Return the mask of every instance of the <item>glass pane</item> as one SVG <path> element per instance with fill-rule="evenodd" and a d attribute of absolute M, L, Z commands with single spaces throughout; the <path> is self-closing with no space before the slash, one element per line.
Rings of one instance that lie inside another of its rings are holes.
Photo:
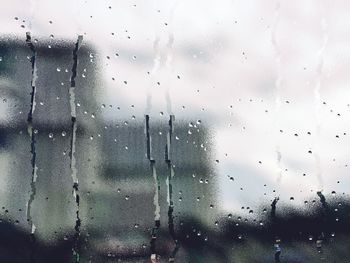
<path fill-rule="evenodd" d="M 347 262 L 349 231 L 348 125 L 349 114 L 347 61 L 350 25 L 348 17 L 349 4 L 344 1 L 192 1 L 74 1 L 14 0 L 3 4 L 0 10 L 0 168 L 0 262 L 96 262 L 320 262 Z"/>

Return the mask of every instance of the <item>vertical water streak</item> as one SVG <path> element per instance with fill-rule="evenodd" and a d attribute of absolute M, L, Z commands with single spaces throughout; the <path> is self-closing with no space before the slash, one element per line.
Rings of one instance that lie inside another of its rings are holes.
<path fill-rule="evenodd" d="M 315 112 L 316 122 L 316 135 L 315 141 L 319 138 L 321 131 L 321 104 L 322 106 L 321 97 L 321 92 L 323 74 L 324 64 L 324 54 L 329 38 L 327 22 L 325 17 L 323 16 L 320 21 L 322 34 L 322 43 L 319 50 L 317 55 L 318 59 L 318 63 L 316 73 L 316 81 L 314 89 Z M 321 191 L 323 187 L 323 178 L 322 173 L 323 173 L 320 161 L 320 156 L 318 148 L 316 143 L 313 148 L 314 155 L 316 167 L 316 177 L 318 181 L 319 186 L 318 186 Z M 325 12 L 325 7 L 323 3 L 322 7 L 322 11 Z"/>
<path fill-rule="evenodd" d="M 282 83 L 281 60 L 281 53 L 276 36 L 277 32 L 277 27 L 279 23 L 280 15 L 280 3 L 281 2 L 277 1 L 275 7 L 275 14 L 274 21 L 271 33 L 271 42 L 274 49 L 277 72 L 277 76 L 275 82 L 274 98 L 275 108 L 274 124 L 273 127 L 276 132 L 279 130 L 278 123 L 278 116 L 281 105 L 280 91 Z M 279 197 L 275 197 L 271 205 L 271 216 L 273 233 L 274 245 L 275 249 L 274 258 L 276 263 L 280 261 L 281 249 L 280 244 L 281 240 L 278 238 L 278 234 L 275 228 L 277 224 L 276 211 L 276 207 Z M 275 147 L 276 160 L 277 170 L 277 182 L 279 186 L 281 184 L 282 176 L 282 153 L 280 149 L 280 142 L 277 136 L 277 141 Z"/>
<path fill-rule="evenodd" d="M 323 259 L 323 248 L 322 246 L 326 231 L 328 227 L 326 226 L 329 224 L 330 218 L 330 209 L 325 197 L 321 191 L 317 191 L 317 195 L 319 196 L 321 205 L 322 205 L 322 220 L 321 225 L 322 223 L 321 232 L 318 234 L 316 242 L 316 247 L 318 252 L 321 256 L 321 259 Z"/>
<path fill-rule="evenodd" d="M 160 227 L 160 207 L 159 200 L 160 184 L 159 179 L 157 175 L 155 164 L 155 161 L 152 156 L 152 147 L 150 131 L 149 118 L 150 120 L 149 115 L 145 115 L 145 124 L 146 144 L 146 148 L 147 146 L 146 153 L 147 158 L 149 161 L 152 174 L 154 181 L 155 192 L 154 195 L 154 200 L 153 200 L 155 208 L 154 215 L 154 226 L 152 229 L 151 239 L 150 244 L 151 260 L 152 262 L 156 262 L 158 256 L 157 253 L 156 246 L 156 242 L 158 231 Z"/>
<path fill-rule="evenodd" d="M 167 142 L 165 150 L 165 163 L 166 161 L 168 167 L 167 186 L 168 186 L 167 191 L 168 213 L 168 225 L 169 233 L 172 238 L 175 245 L 175 246 L 169 258 L 169 262 L 175 262 L 175 260 L 176 254 L 179 249 L 179 244 L 175 234 L 174 225 L 174 218 L 173 213 L 174 209 L 173 196 L 173 189 L 172 180 L 174 176 L 174 171 L 171 159 L 171 149 L 172 137 L 174 129 L 173 123 L 175 119 L 175 115 L 170 115 L 169 122 L 169 130 L 167 136 Z"/>
<path fill-rule="evenodd" d="M 278 172 L 277 183 L 280 183 L 282 179 L 282 168 L 281 163 L 282 157 L 282 153 L 281 153 L 279 145 L 277 145 L 276 148 L 275 152 L 277 156 L 276 156 Z"/>
<path fill-rule="evenodd" d="M 155 72 L 157 72 L 160 64 L 160 52 L 159 45 L 160 39 L 157 33 L 154 41 L 153 44 L 153 46 L 154 56 L 152 69 L 150 71 L 152 82 L 152 86 L 155 81 L 154 76 Z M 151 114 L 152 106 L 152 92 L 149 87 L 148 89 L 147 87 L 146 96 L 146 104 L 145 115 L 147 115 Z"/>
<path fill-rule="evenodd" d="M 280 109 L 281 103 L 280 92 L 282 80 L 281 65 L 281 54 L 280 50 L 276 36 L 277 28 L 279 22 L 280 14 L 280 2 L 277 2 L 275 6 L 275 16 L 273 26 L 271 32 L 271 42 L 274 49 L 275 57 L 277 72 L 277 76 L 275 82 L 274 96 L 275 108 L 275 116 L 273 128 L 277 131 L 278 129 L 278 114 Z M 281 165 L 282 155 L 279 144 L 278 139 L 275 148 L 276 158 L 276 162 L 278 173 L 277 182 L 280 183 L 282 176 L 282 169 Z"/>
<path fill-rule="evenodd" d="M 177 3 L 177 0 L 172 6 L 170 12 L 168 24 L 168 41 L 166 45 L 166 53 L 165 64 L 169 71 L 170 71 L 169 74 L 172 75 L 173 71 L 172 65 L 173 57 L 173 48 L 175 40 L 173 29 L 173 18 Z M 165 97 L 167 113 L 172 116 L 172 106 L 170 94 L 169 89 L 169 85 L 167 85 L 166 88 L 165 93 Z"/>
<path fill-rule="evenodd" d="M 79 246 L 80 230 L 81 220 L 79 214 L 80 197 L 79 194 L 79 184 L 77 176 L 76 160 L 75 156 L 76 146 L 76 135 L 77 131 L 76 112 L 75 90 L 76 84 L 75 79 L 77 74 L 78 58 L 78 52 L 81 46 L 83 40 L 83 36 L 79 35 L 73 51 L 73 63 L 71 72 L 72 72 L 70 82 L 69 94 L 70 102 L 71 120 L 72 124 L 71 131 L 70 156 L 70 161 L 71 175 L 73 182 L 73 188 L 72 192 L 76 203 L 76 217 L 74 241 L 73 247 L 72 249 L 75 262 L 80 262 Z"/>
<path fill-rule="evenodd" d="M 274 241 L 274 246 L 275 250 L 274 257 L 276 263 L 280 262 L 281 248 L 280 244 L 281 242 L 281 241 L 278 236 L 278 232 L 276 229 L 278 223 L 277 220 L 276 214 L 277 202 L 279 201 L 279 197 L 276 197 L 271 204 L 271 214 L 270 212 L 271 220 L 271 228 Z"/>
<path fill-rule="evenodd" d="M 35 234 L 36 227 L 33 221 L 31 212 L 32 204 L 35 198 L 36 192 L 37 167 L 36 164 L 36 144 L 35 131 L 33 127 L 33 114 L 35 110 L 36 101 L 35 100 L 36 91 L 37 69 L 36 63 L 37 53 L 36 49 L 33 43 L 32 44 L 31 36 L 30 32 L 26 32 L 26 42 L 32 53 L 32 55 L 30 59 L 32 72 L 31 82 L 31 86 L 30 109 L 28 113 L 27 122 L 27 130 L 30 137 L 31 143 L 31 164 L 32 168 L 31 175 L 31 187 L 29 200 L 28 200 L 26 209 L 27 221 L 30 227 L 31 231 L 31 236 L 32 248 L 30 258 L 31 262 L 34 262 L 35 244 L 35 238 L 34 234 Z"/>
<path fill-rule="evenodd" d="M 275 55 L 276 64 L 277 72 L 277 77 L 275 81 L 275 90 L 274 94 L 275 98 L 275 107 L 276 111 L 279 110 L 281 104 L 280 93 L 281 84 L 282 80 L 281 67 L 280 68 L 281 60 L 281 54 L 277 39 L 276 38 L 277 31 L 277 27 L 279 23 L 280 15 L 280 4 L 278 1 L 275 6 L 275 16 L 273 26 L 271 32 L 271 42 L 274 49 Z"/>

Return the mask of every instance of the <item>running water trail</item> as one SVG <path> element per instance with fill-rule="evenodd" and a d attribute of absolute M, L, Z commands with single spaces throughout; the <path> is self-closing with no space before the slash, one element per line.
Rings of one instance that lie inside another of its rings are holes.
<path fill-rule="evenodd" d="M 173 70 L 173 54 L 174 48 L 173 48 L 175 40 L 173 29 L 173 19 L 176 7 L 178 2 L 176 1 L 171 8 L 168 23 L 168 41 L 166 47 L 166 57 L 165 62 L 166 66 L 170 72 L 167 73 L 171 76 L 172 76 Z M 165 88 L 165 96 L 167 112 L 170 116 L 173 114 L 172 109 L 172 105 L 171 98 L 169 90 L 169 86 L 168 84 Z"/>
<path fill-rule="evenodd" d="M 271 214 L 270 212 L 271 220 L 271 229 L 274 241 L 275 253 L 274 252 L 275 263 L 280 262 L 281 248 L 281 244 L 280 246 L 281 241 L 278 236 L 279 233 L 278 232 L 276 229 L 278 223 L 277 220 L 276 214 L 277 204 L 279 200 L 279 197 L 276 197 L 271 204 Z"/>
<path fill-rule="evenodd" d="M 150 244 L 151 260 L 157 260 L 158 255 L 157 254 L 156 242 L 158 231 L 160 227 L 160 206 L 159 201 L 160 183 L 159 179 L 157 175 L 155 164 L 155 161 L 152 156 L 152 145 L 150 131 L 149 118 L 150 120 L 149 115 L 145 115 L 145 128 L 147 152 L 146 153 L 147 158 L 149 161 L 152 174 L 154 181 L 154 186 L 155 190 L 154 195 L 154 200 L 153 200 L 155 208 L 154 215 L 154 227 L 152 228 L 152 232 Z"/>
<path fill-rule="evenodd" d="M 152 83 L 151 85 L 156 82 L 154 76 L 154 75 L 158 70 L 160 62 L 160 54 L 159 43 L 160 39 L 158 35 L 157 34 L 153 43 L 153 51 L 154 53 L 153 66 L 150 72 L 151 76 Z M 146 93 L 146 104 L 145 115 L 149 115 L 151 114 L 152 106 L 152 92 L 148 86 Z"/>
<path fill-rule="evenodd" d="M 316 247 L 318 252 L 321 256 L 321 260 L 322 258 L 323 250 L 322 246 L 324 237 L 325 237 L 324 232 L 328 223 L 330 213 L 328 204 L 325 197 L 322 192 L 324 187 L 322 166 L 321 164 L 320 151 L 318 147 L 318 143 L 321 132 L 322 126 L 321 109 L 322 103 L 321 92 L 322 82 L 324 67 L 324 54 L 328 43 L 329 37 L 327 20 L 325 14 L 328 9 L 326 6 L 325 1 L 321 1 L 321 18 L 320 20 L 322 36 L 322 43 L 319 50 L 317 55 L 318 59 L 318 63 L 316 73 L 316 81 L 314 89 L 314 102 L 315 106 L 316 128 L 316 132 L 315 139 L 313 147 L 316 167 L 316 177 L 318 181 L 318 188 L 317 195 L 319 196 L 322 207 L 322 215 L 323 225 L 321 233 L 317 236 Z"/>
<path fill-rule="evenodd" d="M 165 150 L 165 161 L 168 167 L 168 174 L 166 182 L 167 184 L 167 191 L 168 213 L 168 225 L 169 233 L 172 238 L 175 245 L 175 246 L 169 258 L 169 262 L 175 262 L 175 258 L 178 250 L 179 250 L 179 243 L 176 237 L 174 226 L 174 218 L 173 213 L 174 209 L 173 196 L 173 186 L 172 182 L 174 175 L 174 170 L 171 158 L 171 153 L 172 137 L 174 129 L 174 124 L 175 117 L 174 115 L 170 115 L 169 120 L 169 130 L 167 136 L 167 142 Z"/>
<path fill-rule="evenodd" d="M 281 54 L 276 37 L 277 31 L 277 27 L 279 23 L 280 15 L 280 2 L 277 2 L 275 6 L 275 14 L 273 26 L 271 32 L 271 42 L 274 49 L 275 57 L 277 72 L 277 77 L 275 81 L 274 98 L 275 107 L 273 128 L 276 133 L 279 130 L 278 123 L 278 117 L 281 104 L 280 91 L 282 82 L 281 63 Z M 282 179 L 282 166 L 281 168 L 282 153 L 280 150 L 279 135 L 277 135 L 277 141 L 275 146 L 276 162 L 277 167 L 278 171 L 277 182 L 279 186 Z"/>
<path fill-rule="evenodd" d="M 324 17 L 324 13 L 321 19 L 322 43 L 317 53 L 318 63 L 316 73 L 316 81 L 314 89 L 314 106 L 316 122 L 316 128 L 315 141 L 313 147 L 314 156 L 315 160 L 316 168 L 316 177 L 318 181 L 318 189 L 321 190 L 323 189 L 323 173 L 320 158 L 320 151 L 318 147 L 317 141 L 319 140 L 320 135 L 322 126 L 321 119 L 321 108 L 322 104 L 321 100 L 321 91 L 323 74 L 324 64 L 324 54 L 329 38 L 327 21 L 325 15 Z M 322 13 L 326 12 L 326 8 L 322 0 Z"/>
<path fill-rule="evenodd" d="M 318 191 L 317 194 L 319 196 L 321 205 L 322 205 L 322 225 L 321 232 L 318 234 L 316 242 L 316 248 L 321 257 L 320 259 L 323 259 L 323 241 L 325 237 L 325 233 L 326 227 L 329 222 L 328 221 L 330 213 L 329 206 L 327 202 L 325 197 L 321 191 Z"/>
<path fill-rule="evenodd" d="M 275 103 L 273 129 L 275 134 L 280 130 L 278 126 L 279 123 L 278 120 L 281 103 L 280 92 L 282 84 L 281 59 L 281 52 L 278 43 L 276 35 L 277 35 L 277 27 L 279 23 L 280 17 L 280 3 L 278 0 L 275 5 L 275 14 L 273 26 L 271 32 L 271 42 L 274 49 L 277 75 L 275 82 L 274 97 L 274 105 Z M 280 197 L 276 196 L 273 201 L 271 205 L 271 218 L 273 227 L 273 236 L 274 240 L 273 242 L 275 249 L 274 257 L 276 262 L 280 262 L 280 256 L 281 252 L 280 241 L 278 237 L 278 234 L 275 228 L 277 224 L 276 211 L 277 201 L 278 203 Z M 279 138 L 280 134 L 277 134 L 276 138 L 275 146 L 275 150 L 277 170 L 277 192 L 279 187 L 281 185 L 282 177 L 282 153 L 280 149 L 280 145 Z"/>
<path fill-rule="evenodd" d="M 153 52 L 154 56 L 153 61 L 153 65 L 149 73 L 150 73 L 151 79 L 151 86 L 156 82 L 155 75 L 155 74 L 158 70 L 160 66 L 161 55 L 160 50 L 160 37 L 158 33 L 159 30 L 155 29 L 155 38 L 153 42 Z M 151 114 L 152 106 L 152 93 L 151 88 L 153 87 L 148 87 L 146 93 L 146 104 L 145 115 L 149 115 Z"/>
<path fill-rule="evenodd" d="M 173 18 L 175 10 L 177 5 L 177 0 L 171 7 L 169 16 L 166 24 L 168 31 L 166 45 L 164 39 L 164 36 L 160 33 L 164 30 L 159 26 L 164 24 L 155 19 L 154 23 L 155 31 L 155 37 L 153 43 L 153 51 L 154 55 L 152 68 L 150 72 L 152 82 L 151 87 L 155 83 L 159 83 L 159 75 L 169 74 L 171 76 L 173 72 L 172 62 L 173 60 L 173 46 L 175 40 L 173 30 Z M 166 106 L 166 110 L 169 115 L 172 115 L 172 104 L 169 89 L 168 80 L 164 88 L 164 95 Z M 152 107 L 152 92 L 148 88 L 146 98 L 146 107 L 145 114 L 148 115 L 150 114 Z M 164 72 L 164 63 L 168 72 Z M 171 78 L 167 78 L 171 81 Z M 157 8 L 157 6 L 154 7 Z"/>
<path fill-rule="evenodd" d="M 31 83 L 31 89 L 30 108 L 27 119 L 27 130 L 30 137 L 31 145 L 31 164 L 32 168 L 31 175 L 31 187 L 29 200 L 28 200 L 26 209 L 27 221 L 31 230 L 31 234 L 32 248 L 30 258 L 31 262 L 34 262 L 35 244 L 35 238 L 34 234 L 35 234 L 36 227 L 33 221 L 32 216 L 31 210 L 32 208 L 32 204 L 35 198 L 36 192 L 37 169 L 36 162 L 36 144 L 35 131 L 33 127 L 33 114 L 35 110 L 36 103 L 35 99 L 36 91 L 36 81 L 38 77 L 37 74 L 37 67 L 36 63 L 37 59 L 37 52 L 35 47 L 32 41 L 30 32 L 26 32 L 26 42 L 32 53 L 32 55 L 30 59 L 32 72 Z"/>
<path fill-rule="evenodd" d="M 80 197 L 79 194 L 79 184 L 77 176 L 76 160 L 75 156 L 76 146 L 76 135 L 77 131 L 76 112 L 75 90 L 76 84 L 75 79 L 77 74 L 78 58 L 78 52 L 81 46 L 83 40 L 83 36 L 79 35 L 73 51 L 73 60 L 71 80 L 70 79 L 71 84 L 69 90 L 71 117 L 72 126 L 71 131 L 70 159 L 71 176 L 73 183 L 73 188 L 72 192 L 76 203 L 76 216 L 75 231 L 73 249 L 73 254 L 75 262 L 79 262 L 80 260 L 79 244 L 81 220 L 79 214 Z"/>

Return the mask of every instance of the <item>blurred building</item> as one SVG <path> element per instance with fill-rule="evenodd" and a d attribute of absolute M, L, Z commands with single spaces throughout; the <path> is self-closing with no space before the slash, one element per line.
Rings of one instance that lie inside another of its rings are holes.
<path fill-rule="evenodd" d="M 114 122 L 105 122 L 100 105 L 96 104 L 96 97 L 104 92 L 103 83 L 98 76 L 99 62 L 92 47 L 84 42 L 78 52 L 78 60 L 75 93 L 77 112 L 77 134 L 75 155 L 80 199 L 79 209 L 73 195 L 73 185 L 71 165 L 72 122 L 69 90 L 71 83 L 74 44 L 61 41 L 49 41 L 41 43 L 32 38 L 36 51 L 35 64 L 37 77 L 35 84 L 36 90 L 32 121 L 34 134 L 36 181 L 32 184 L 32 158 L 31 147 L 32 139 L 28 132 L 27 116 L 30 109 L 31 97 L 32 66 L 30 61 L 32 53 L 24 39 L 2 39 L 0 43 L 1 121 L 1 161 L 2 167 L 0 197 L 3 219 L 29 234 L 31 229 L 27 219 L 28 200 L 33 197 L 31 204 L 31 217 L 36 228 L 35 235 L 37 242 L 52 246 L 62 241 L 74 243 L 77 208 L 81 222 L 79 243 L 81 256 L 84 261 L 101 262 L 123 260 L 149 262 L 151 233 L 155 223 L 156 205 L 160 207 L 160 228 L 157 233 L 156 250 L 165 261 L 175 247 L 169 231 L 169 187 L 168 178 L 170 171 L 166 158 L 167 139 L 169 131 L 168 116 L 162 121 L 149 119 L 150 144 L 158 182 L 154 178 L 147 152 L 147 137 L 145 131 L 145 122 L 128 123 L 115 116 Z M 181 219 L 194 218 L 204 225 L 212 226 L 216 212 L 214 171 L 209 163 L 211 147 L 208 128 L 199 122 L 189 123 L 184 120 L 178 120 L 175 116 L 173 133 L 171 137 L 170 159 L 174 174 L 171 184 L 176 234 L 181 226 Z M 63 254 L 72 255 L 71 247 L 67 246 Z M 42 251 L 37 250 L 35 257 L 40 260 Z M 159 186 L 159 196 L 155 198 L 155 190 Z M 201 230 L 196 228 L 196 234 L 201 235 Z M 185 249 L 179 255 L 186 256 Z"/>

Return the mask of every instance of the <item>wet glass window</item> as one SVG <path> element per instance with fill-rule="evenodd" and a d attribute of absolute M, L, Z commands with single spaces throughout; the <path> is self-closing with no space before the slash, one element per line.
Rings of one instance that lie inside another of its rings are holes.
<path fill-rule="evenodd" d="M 349 74 L 350 38 L 350 4 L 345 1 L 231 1 L 157 0 L 153 1 L 75 0 L 48 1 L 42 0 L 3 1 L 0 13 L 0 262 L 23 263 L 65 263 L 162 262 L 197 263 L 236 262 L 244 263 L 281 262 L 349 262 L 350 110 Z"/>

